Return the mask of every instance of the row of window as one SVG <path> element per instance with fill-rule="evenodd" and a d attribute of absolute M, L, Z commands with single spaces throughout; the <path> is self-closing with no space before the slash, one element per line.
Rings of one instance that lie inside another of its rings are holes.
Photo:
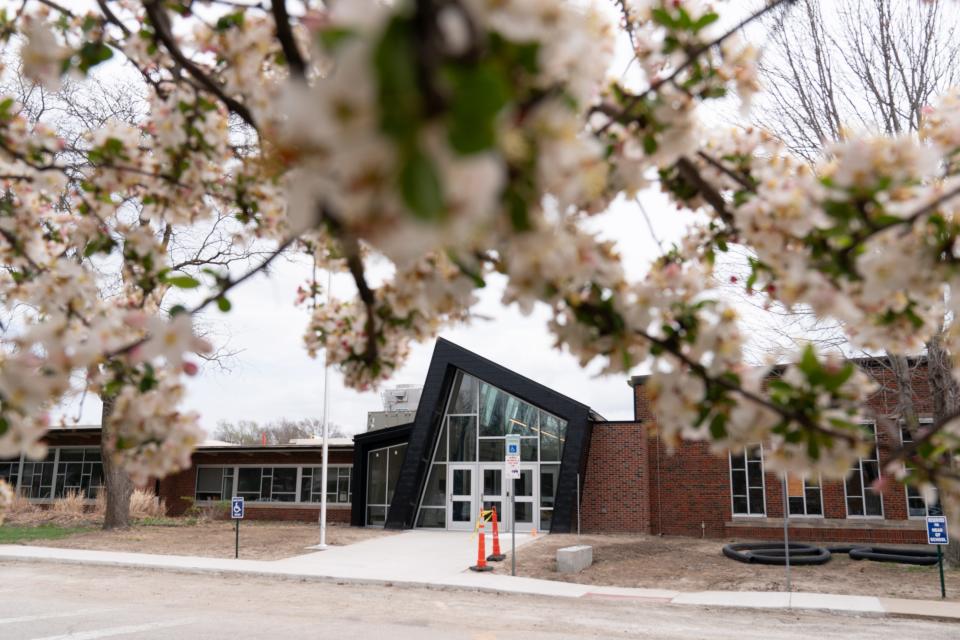
<path fill-rule="evenodd" d="M 766 514 L 764 473 L 762 447 L 757 447 L 736 455 L 730 454 L 730 474 L 733 514 L 740 516 L 761 516 Z M 871 488 L 880 477 L 880 467 L 877 449 L 875 445 L 867 457 L 861 458 L 854 464 L 844 483 L 847 517 L 883 517 L 882 495 Z M 790 516 L 823 516 L 822 490 L 818 480 L 790 475 L 785 482 Z M 909 517 L 925 517 L 929 510 L 923 497 L 917 489 L 907 486 L 907 504 Z M 909 430 L 902 429 L 901 436 L 905 444 L 911 441 Z M 874 436 L 876 431 L 873 425 L 864 425 Z"/>
<path fill-rule="evenodd" d="M 101 457 L 99 448 L 62 447 L 49 449 L 46 458 L 37 461 L 25 460 L 10 460 L 0 461 L 0 478 L 16 488 L 19 494 L 29 499 L 41 500 L 59 498 L 75 493 L 87 499 L 94 499 L 102 488 L 103 480 Z"/>
<path fill-rule="evenodd" d="M 234 496 L 242 497 L 248 502 L 269 502 L 316 503 L 321 501 L 324 490 L 322 486 L 322 468 L 307 466 L 272 466 L 264 467 L 242 466 L 198 466 L 195 495 L 197 501 L 227 500 Z M 326 492 L 328 503 L 349 504 L 352 497 L 350 484 L 353 465 L 329 465 Z"/>

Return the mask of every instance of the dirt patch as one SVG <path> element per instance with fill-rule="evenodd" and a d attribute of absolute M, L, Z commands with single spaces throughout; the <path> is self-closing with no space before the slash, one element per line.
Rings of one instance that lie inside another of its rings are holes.
<path fill-rule="evenodd" d="M 671 537 L 576 535 L 550 534 L 534 543 L 521 547 L 517 553 L 517 575 L 584 584 L 666 589 L 681 591 L 721 590 L 778 591 L 784 588 L 785 572 L 782 566 L 749 565 L 731 560 L 722 555 L 721 548 L 727 541 Z M 845 554 L 836 554 L 827 565 L 791 567 L 792 588 L 797 591 L 925 599 L 940 598 L 938 568 L 852 560 Z M 556 572 L 556 549 L 576 544 L 593 545 L 593 565 L 579 574 L 560 574 Z M 960 601 L 960 570 L 947 568 L 945 572 L 948 600 Z M 495 569 L 501 573 L 510 571 L 509 558 Z"/>
<path fill-rule="evenodd" d="M 51 547 L 177 555 L 187 555 L 220 558 L 233 558 L 235 537 L 233 522 L 228 521 L 203 522 L 195 524 L 174 520 L 166 525 L 139 525 L 124 530 L 87 532 L 56 540 L 45 540 L 40 544 Z M 240 557 L 245 559 L 274 560 L 309 553 L 306 547 L 318 543 L 319 530 L 317 524 L 259 521 L 247 521 L 240 525 Z M 327 530 L 327 544 L 344 545 L 395 533 L 388 531 L 329 524 Z"/>

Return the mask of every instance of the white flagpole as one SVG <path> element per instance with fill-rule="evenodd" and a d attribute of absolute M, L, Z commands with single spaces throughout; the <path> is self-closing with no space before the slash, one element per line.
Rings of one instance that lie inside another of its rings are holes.
<path fill-rule="evenodd" d="M 320 541 L 316 549 L 321 550 L 326 550 L 327 498 L 328 466 L 328 441 L 329 437 L 328 420 L 329 388 L 328 390 L 329 362 L 327 352 L 325 348 L 324 356 L 323 401 L 322 426 L 322 461 L 321 484 L 321 504 L 319 525 L 320 529 Z M 331 298 L 331 288 L 332 282 L 331 273 L 328 269 L 326 301 L 328 305 Z"/>

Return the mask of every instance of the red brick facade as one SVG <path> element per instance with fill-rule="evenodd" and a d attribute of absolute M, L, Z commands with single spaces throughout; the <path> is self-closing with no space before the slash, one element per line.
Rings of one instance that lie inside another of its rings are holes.
<path fill-rule="evenodd" d="M 712 454 L 707 443 L 685 442 L 671 454 L 658 441 L 655 422 L 642 384 L 635 384 L 635 422 L 601 422 L 594 425 L 582 498 L 582 523 L 585 531 L 620 533 L 638 533 L 747 539 L 778 539 L 782 534 L 784 507 L 782 479 L 773 473 L 765 473 L 766 516 L 733 516 L 729 458 Z M 925 543 L 924 521 L 908 518 L 906 489 L 897 482 L 888 482 L 882 493 L 883 518 L 847 517 L 843 482 L 821 482 L 823 517 L 790 516 L 790 536 L 797 540 L 850 542 Z M 871 371 L 882 387 L 869 401 L 872 414 L 889 418 L 897 417 L 897 393 L 891 372 L 876 365 Z M 917 367 L 913 382 L 917 414 L 929 415 L 932 410 L 924 367 Z M 900 433 L 879 423 L 877 427 L 878 453 L 881 466 L 890 458 L 890 452 L 900 444 Z"/>

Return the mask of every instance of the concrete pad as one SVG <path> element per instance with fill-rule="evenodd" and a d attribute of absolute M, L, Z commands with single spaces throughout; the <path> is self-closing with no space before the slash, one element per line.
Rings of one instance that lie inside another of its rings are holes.
<path fill-rule="evenodd" d="M 886 613 L 893 615 L 900 615 L 914 617 L 928 617 L 955 620 L 960 620 L 960 603 L 955 602 L 885 598 L 879 598 L 880 604 Z"/>
<path fill-rule="evenodd" d="M 593 555 L 592 553 L 593 549 L 591 545 L 577 545 L 558 549 L 556 553 L 556 564 L 558 573 L 578 573 L 592 565 Z"/>
<path fill-rule="evenodd" d="M 585 596 L 604 597 L 625 598 L 666 601 L 670 601 L 679 596 L 681 592 L 670 590 L 642 588 L 633 588 L 602 586 L 591 586 Z"/>
<path fill-rule="evenodd" d="M 878 598 L 870 596 L 857 596 L 833 594 L 807 593 L 792 593 L 791 602 L 791 607 L 796 608 L 874 613 L 883 613 L 884 609 L 881 605 Z"/>

